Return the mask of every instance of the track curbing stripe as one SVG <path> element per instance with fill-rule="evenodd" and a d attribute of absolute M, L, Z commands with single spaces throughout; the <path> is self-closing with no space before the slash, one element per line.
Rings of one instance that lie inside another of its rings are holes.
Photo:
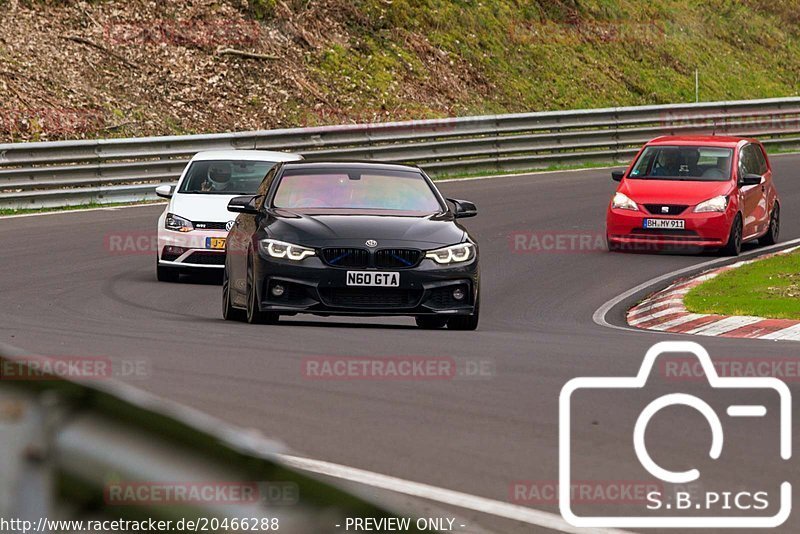
<path fill-rule="evenodd" d="M 779 329 L 774 319 L 745 316 L 719 316 L 711 314 L 690 313 L 685 307 L 683 299 L 691 289 L 730 270 L 753 263 L 756 259 L 747 259 L 736 263 L 700 273 L 688 278 L 677 280 L 666 288 L 649 296 L 643 301 L 628 310 L 626 317 L 627 324 L 638 329 L 706 336 L 714 336 L 755 339 L 800 341 L 800 321 L 784 320 Z M 761 257 L 760 259 L 791 253 L 800 247 L 794 246 Z"/>

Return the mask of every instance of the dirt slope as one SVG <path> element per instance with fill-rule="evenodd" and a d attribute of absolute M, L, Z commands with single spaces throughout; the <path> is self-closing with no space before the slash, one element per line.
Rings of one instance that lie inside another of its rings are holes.
<path fill-rule="evenodd" d="M 27 0 L 0 0 L 0 142 L 231 131 L 331 123 L 362 122 L 472 114 L 687 101 L 694 100 L 694 69 L 700 68 L 702 100 L 796 95 L 800 84 L 800 14 L 791 0 L 712 0 L 699 6 L 688 0 L 659 0 L 646 3 L 630 0 L 207 0 L 181 1 L 110 0 L 91 2 Z"/>

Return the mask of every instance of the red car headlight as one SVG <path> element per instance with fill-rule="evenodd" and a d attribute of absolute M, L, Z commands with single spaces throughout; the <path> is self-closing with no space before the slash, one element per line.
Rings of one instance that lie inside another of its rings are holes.
<path fill-rule="evenodd" d="M 718 212 L 724 212 L 727 208 L 729 200 L 727 196 L 717 196 L 701 203 L 696 206 L 694 210 L 695 213 Z"/>
<path fill-rule="evenodd" d="M 635 211 L 639 211 L 638 207 L 634 201 L 633 201 L 623 193 L 617 192 L 614 196 L 612 200 L 612 208 Z"/>

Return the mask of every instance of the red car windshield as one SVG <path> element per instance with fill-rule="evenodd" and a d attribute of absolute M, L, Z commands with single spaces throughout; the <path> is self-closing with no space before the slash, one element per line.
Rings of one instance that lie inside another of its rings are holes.
<path fill-rule="evenodd" d="M 409 212 L 430 214 L 442 211 L 443 207 L 427 180 L 420 173 L 404 171 L 366 170 L 287 170 L 281 179 L 272 204 L 275 208 L 306 209 L 367 210 Z"/>
<path fill-rule="evenodd" d="M 628 177 L 634 179 L 656 179 L 706 181 L 725 181 L 731 178 L 731 170 L 733 150 L 729 148 L 696 146 L 649 146 L 644 150 L 634 166 Z"/>

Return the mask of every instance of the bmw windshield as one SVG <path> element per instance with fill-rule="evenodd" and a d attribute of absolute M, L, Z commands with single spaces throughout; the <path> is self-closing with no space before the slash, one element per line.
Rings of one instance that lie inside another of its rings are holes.
<path fill-rule="evenodd" d="M 213 161 L 195 161 L 189 168 L 178 193 L 199 194 L 245 195 L 255 194 L 259 186 L 267 173 L 275 164 L 271 162 L 223 160 Z"/>
<path fill-rule="evenodd" d="M 733 150 L 728 148 L 697 146 L 648 146 L 641 154 L 628 177 L 634 179 L 709 181 L 727 181 L 731 176 L 731 170 Z"/>
<path fill-rule="evenodd" d="M 274 198 L 273 207 L 300 210 L 388 211 L 401 213 L 430 214 L 443 211 L 444 207 L 429 182 L 421 173 L 408 171 L 332 169 L 287 169 L 281 179 Z"/>

